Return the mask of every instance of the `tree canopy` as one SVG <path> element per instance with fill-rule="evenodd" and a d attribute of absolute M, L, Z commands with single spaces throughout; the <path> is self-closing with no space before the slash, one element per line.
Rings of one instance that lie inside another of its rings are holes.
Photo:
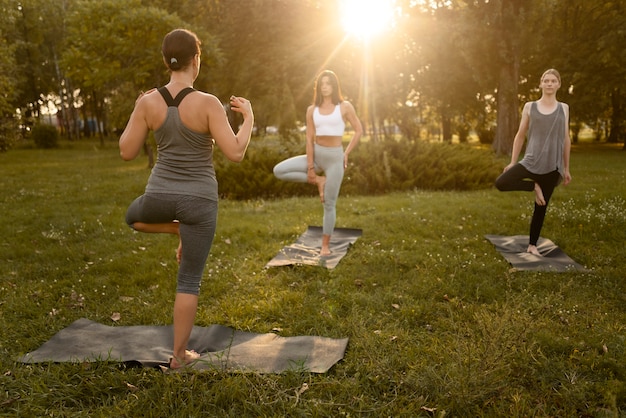
<path fill-rule="evenodd" d="M 85 134 L 86 121 L 91 119 L 100 135 L 123 128 L 139 92 L 167 82 L 167 75 L 159 52 L 163 36 L 173 28 L 184 27 L 197 32 L 203 44 L 202 70 L 195 86 L 225 100 L 232 94 L 246 96 L 254 102 L 258 132 L 275 125 L 286 136 L 303 123 L 305 110 L 312 97 L 313 80 L 321 69 L 332 68 L 339 76 L 345 96 L 354 103 L 371 138 L 387 137 L 398 129 L 409 141 L 423 138 L 450 141 L 454 135 L 464 142 L 472 131 L 501 154 L 510 152 L 522 102 L 539 98 L 539 77 L 545 69 L 555 67 L 561 72 L 563 84 L 558 97 L 571 105 L 571 125 L 575 140 L 582 126 L 594 128 L 598 139 L 621 143 L 626 136 L 626 125 L 623 121 L 626 103 L 625 0 L 592 2 L 584 0 L 393 0 L 395 16 L 387 30 L 365 41 L 346 34 L 341 25 L 339 0 L 174 0 L 58 0 L 0 0 L 0 50 L 3 54 L 0 103 L 4 124 L 16 122 L 25 127 L 45 113 L 56 113 L 66 135 L 73 139 Z"/>

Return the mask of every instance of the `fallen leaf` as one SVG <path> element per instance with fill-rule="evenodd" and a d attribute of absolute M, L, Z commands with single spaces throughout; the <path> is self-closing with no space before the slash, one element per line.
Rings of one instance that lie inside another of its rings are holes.
<path fill-rule="evenodd" d="M 118 312 L 116 312 L 111 315 L 111 320 L 115 321 L 116 322 L 120 320 L 121 318 L 121 314 Z"/>
<path fill-rule="evenodd" d="M 298 391 L 299 394 L 301 394 L 307 390 L 309 389 L 309 387 L 307 383 L 303 383 L 301 387 Z"/>

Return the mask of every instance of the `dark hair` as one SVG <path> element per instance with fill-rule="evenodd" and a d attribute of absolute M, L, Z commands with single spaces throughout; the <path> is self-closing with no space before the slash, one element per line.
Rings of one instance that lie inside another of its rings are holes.
<path fill-rule="evenodd" d="M 323 98 L 321 93 L 321 89 L 320 82 L 323 77 L 327 76 L 333 89 L 332 94 L 332 102 L 336 105 L 340 103 L 344 100 L 342 96 L 338 78 L 334 72 L 330 70 L 323 70 L 318 76 L 315 81 L 313 101 L 314 105 L 317 106 L 321 105 Z"/>
<path fill-rule="evenodd" d="M 172 71 L 178 71 L 187 68 L 191 63 L 195 55 L 200 53 L 200 41 L 194 33 L 185 29 L 175 29 L 167 34 L 164 38 L 162 44 L 162 53 L 166 66 Z"/>

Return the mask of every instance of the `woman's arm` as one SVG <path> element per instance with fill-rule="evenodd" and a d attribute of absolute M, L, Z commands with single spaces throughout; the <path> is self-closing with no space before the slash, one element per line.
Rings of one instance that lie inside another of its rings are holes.
<path fill-rule="evenodd" d="M 522 115 L 519 127 L 514 139 L 512 151 L 511 156 L 511 162 L 504 168 L 504 172 L 517 163 L 524 143 L 529 126 L 530 114 L 531 103 L 527 102 L 523 108 Z"/>
<path fill-rule="evenodd" d="M 314 146 L 316 134 L 315 129 L 313 118 L 313 112 L 315 107 L 312 105 L 307 108 L 306 117 L 306 145 L 307 167 L 307 179 L 309 183 L 316 183 L 316 179 L 314 151 Z"/>
<path fill-rule="evenodd" d="M 344 117 L 350 124 L 354 130 L 354 133 L 349 143 L 344 152 L 344 169 L 348 164 L 348 156 L 357 145 L 363 133 L 363 128 L 361 123 L 352 104 L 347 101 L 343 101 L 341 106 Z"/>
<path fill-rule="evenodd" d="M 564 174 L 563 184 L 565 185 L 569 184 L 571 180 L 571 176 L 569 167 L 570 163 L 570 159 L 571 143 L 569 125 L 569 106 L 563 102 L 563 107 L 565 115 L 565 131 L 563 152 Z"/>
<path fill-rule="evenodd" d="M 218 146 L 229 160 L 236 162 L 242 161 L 245 155 L 251 136 L 254 123 L 254 117 L 251 105 L 249 101 L 241 97 L 236 97 L 232 96 L 230 102 L 231 110 L 242 114 L 243 118 L 243 123 L 236 135 L 230 125 L 225 111 L 221 103 L 215 96 L 207 94 L 206 98 L 208 110 L 209 128 L 210 133 Z"/>
<path fill-rule="evenodd" d="M 143 146 L 149 131 L 149 127 L 147 119 L 150 99 L 149 94 L 155 90 L 153 89 L 145 93 L 142 92 L 136 100 L 134 109 L 126 126 L 119 140 L 120 155 L 123 160 L 128 161 L 132 160 L 137 157 Z"/>

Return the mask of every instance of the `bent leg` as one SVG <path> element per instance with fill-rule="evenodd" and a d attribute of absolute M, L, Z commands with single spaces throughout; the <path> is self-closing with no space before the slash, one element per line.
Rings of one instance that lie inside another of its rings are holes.
<path fill-rule="evenodd" d="M 524 166 L 519 163 L 517 163 L 499 176 L 495 182 L 495 187 L 500 191 L 533 191 L 535 186 L 535 181 L 530 180 L 532 175 Z"/>
<path fill-rule="evenodd" d="M 308 183 L 307 172 L 308 167 L 307 164 L 307 159 L 306 155 L 300 155 L 285 160 L 279 163 L 273 168 L 273 172 L 276 177 L 281 180 L 286 181 L 304 183 Z"/>

